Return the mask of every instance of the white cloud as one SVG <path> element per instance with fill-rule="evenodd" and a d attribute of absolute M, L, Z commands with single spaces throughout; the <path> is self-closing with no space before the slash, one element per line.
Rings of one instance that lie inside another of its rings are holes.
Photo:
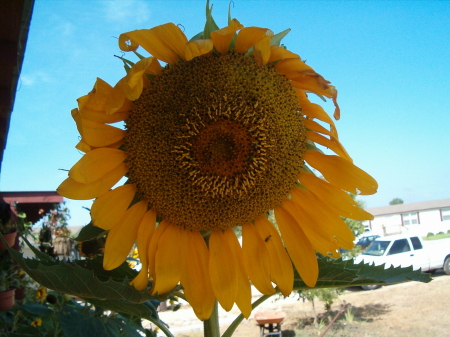
<path fill-rule="evenodd" d="M 149 9 L 147 3 L 142 1 L 130 0 L 116 0 L 104 2 L 106 5 L 105 10 L 106 18 L 111 21 L 117 22 L 121 22 L 132 21 L 138 24 L 149 21 L 150 15 L 151 14 Z"/>
<path fill-rule="evenodd" d="M 20 77 L 21 84 L 25 86 L 31 86 L 35 84 L 49 83 L 53 82 L 53 78 L 46 73 L 42 71 L 38 71 L 31 74 L 21 74 Z"/>
<path fill-rule="evenodd" d="M 63 22 L 62 21 L 59 28 L 60 34 L 66 37 L 71 35 L 73 34 L 75 30 L 75 26 L 71 23 L 67 21 Z"/>

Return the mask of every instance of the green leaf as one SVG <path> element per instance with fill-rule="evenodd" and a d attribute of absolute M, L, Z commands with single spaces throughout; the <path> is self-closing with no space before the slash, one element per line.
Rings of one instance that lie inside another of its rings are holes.
<path fill-rule="evenodd" d="M 212 13 L 213 5 L 209 6 L 209 0 L 207 0 L 206 5 L 206 21 L 204 30 L 203 35 L 203 39 L 210 39 L 210 33 L 214 31 L 219 29 L 212 16 Z"/>
<path fill-rule="evenodd" d="M 198 40 L 203 39 L 203 34 L 205 33 L 202 31 L 200 32 L 191 38 L 189 41 L 194 41 Z"/>
<path fill-rule="evenodd" d="M 20 232 L 19 233 L 20 235 L 27 245 L 32 251 L 35 255 L 37 257 L 41 260 L 46 261 L 51 259 L 48 255 L 44 253 L 39 250 L 29 242 L 27 238 Z"/>
<path fill-rule="evenodd" d="M 105 230 L 95 226 L 91 223 L 89 223 L 89 224 L 83 227 L 76 238 L 73 240 L 82 242 L 84 241 L 88 241 L 104 235 L 105 235 L 107 231 L 105 231 Z"/>
<path fill-rule="evenodd" d="M 398 267 L 396 268 L 392 267 L 384 270 L 384 266 L 373 266 L 362 263 L 354 265 L 353 260 L 344 261 L 341 259 L 333 259 L 326 257 L 318 257 L 319 269 L 319 276 L 315 288 L 334 287 L 341 287 L 367 285 L 379 285 L 409 281 L 430 282 L 431 278 L 429 274 L 425 274 L 419 271 L 413 271 L 413 267 L 402 268 Z M 294 289 L 310 289 L 301 279 L 297 271 L 295 271 Z"/>
<path fill-rule="evenodd" d="M 135 51 L 132 52 L 140 59 L 144 59 L 145 57 L 139 53 Z"/>
<path fill-rule="evenodd" d="M 171 332 L 168 330 L 168 326 L 162 321 L 159 318 L 156 309 L 160 302 L 153 300 L 140 304 L 135 304 L 123 301 L 117 300 L 101 300 L 89 298 L 84 299 L 95 306 L 103 308 L 109 310 L 142 318 L 148 320 L 157 326 L 168 336 L 172 336 Z"/>
<path fill-rule="evenodd" d="M 150 320 L 150 321 L 159 320 L 158 314 L 155 307 L 152 303 L 152 301 L 148 301 L 144 303 L 137 304 L 124 301 L 120 300 L 114 300 L 106 299 L 108 300 L 103 300 L 92 298 L 83 298 L 88 302 L 96 306 L 109 310 L 113 311 L 127 314 Z"/>
<path fill-rule="evenodd" d="M 110 279 L 120 282 L 126 279 L 130 280 L 135 278 L 139 272 L 129 267 L 128 263 L 124 262 L 118 267 L 112 270 L 108 271 L 103 268 L 103 256 L 98 256 L 93 259 L 81 260 L 76 260 L 72 263 L 74 263 L 85 269 L 94 271 L 96 277 L 97 277 L 102 281 L 106 281 Z"/>
<path fill-rule="evenodd" d="M 37 316 L 41 318 L 44 317 L 51 315 L 53 311 L 47 307 L 43 305 L 42 305 L 34 303 L 30 304 L 25 304 L 14 308 L 15 311 L 21 310 Z"/>
<path fill-rule="evenodd" d="M 111 277 L 104 281 L 95 275 L 95 270 L 91 270 L 83 268 L 79 264 L 85 263 L 84 268 L 89 266 L 88 260 L 83 260 L 73 263 L 56 260 L 57 261 L 43 261 L 32 259 L 24 258 L 21 253 L 9 248 L 10 253 L 26 273 L 40 284 L 46 287 L 59 292 L 76 296 L 83 298 L 91 298 L 121 300 L 125 300 L 134 303 L 142 303 L 155 297 L 150 296 L 147 291 L 141 292 L 130 286 L 127 278 L 117 281 L 113 280 L 116 271 L 111 272 Z M 107 279 L 107 274 L 102 274 L 102 279 Z M 105 270 L 104 273 L 109 273 Z"/>
<path fill-rule="evenodd" d="M 281 41 L 291 30 L 292 29 L 287 29 L 283 31 L 274 35 L 271 40 L 270 45 L 273 45 L 280 46 Z"/>
<path fill-rule="evenodd" d="M 59 322 L 64 333 L 64 336 L 69 337 L 107 337 L 111 336 L 118 337 L 126 336 L 135 337 L 140 337 L 140 334 L 136 330 L 127 328 L 125 322 L 122 321 L 113 317 L 100 316 L 100 317 L 84 314 L 72 307 L 65 306 L 58 315 Z"/>

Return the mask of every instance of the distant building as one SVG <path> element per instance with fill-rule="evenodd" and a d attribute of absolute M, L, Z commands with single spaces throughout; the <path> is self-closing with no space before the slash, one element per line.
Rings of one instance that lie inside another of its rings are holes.
<path fill-rule="evenodd" d="M 403 233 L 413 233 L 417 235 L 426 236 L 429 232 L 433 233 L 446 232 L 450 230 L 450 199 L 443 199 L 423 202 L 392 205 L 368 209 L 366 210 L 374 215 L 374 220 L 366 221 L 362 223 L 375 234 L 383 235 L 381 236 Z"/>

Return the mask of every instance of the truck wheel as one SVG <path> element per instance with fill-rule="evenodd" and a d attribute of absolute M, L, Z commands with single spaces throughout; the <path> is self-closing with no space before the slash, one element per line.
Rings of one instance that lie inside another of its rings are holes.
<path fill-rule="evenodd" d="M 447 257 L 444 263 L 443 269 L 444 271 L 447 275 L 450 275 L 450 257 Z"/>
<path fill-rule="evenodd" d="M 373 290 L 377 289 L 381 287 L 380 285 L 365 285 L 360 287 L 364 290 Z"/>

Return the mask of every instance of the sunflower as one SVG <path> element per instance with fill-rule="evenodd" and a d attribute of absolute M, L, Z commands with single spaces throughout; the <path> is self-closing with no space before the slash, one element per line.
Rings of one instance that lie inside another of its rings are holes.
<path fill-rule="evenodd" d="M 135 51 L 139 46 L 151 55 L 133 63 L 126 61 L 127 74 L 113 87 L 98 78 L 91 93 L 78 99 L 78 108 L 71 111 L 82 139 L 75 147 L 86 154 L 69 170 L 69 176 L 58 188 L 59 194 L 72 199 L 95 199 L 91 209 L 93 225 L 109 231 L 104 252 L 104 268 L 110 270 L 119 266 L 126 258 L 136 241 L 142 268 L 131 284 L 143 291 L 152 279 L 151 294 L 165 294 L 181 282 L 187 299 L 200 319 L 209 319 L 216 298 L 226 311 L 236 304 L 247 318 L 251 312 L 250 282 L 263 294 L 275 293 L 274 283 L 285 297 L 292 291 L 294 276 L 292 262 L 307 286 L 314 286 L 318 277 L 317 252 L 326 256 L 339 257 L 339 248 L 352 249 L 354 237 L 340 216 L 361 220 L 373 218 L 346 193 L 373 194 L 378 186 L 373 178 L 356 166 L 340 142 L 333 120 L 320 106 L 309 101 L 308 94 L 312 93 L 332 99 L 335 105 L 335 119 L 339 118 L 336 89 L 297 55 L 279 44 L 288 31 L 275 35 L 268 28 L 244 27 L 237 19 L 230 19 L 226 27 L 218 29 L 207 3 L 207 21 L 203 32 L 188 40 L 180 28 L 172 23 L 122 34 L 119 38 L 119 47 L 126 52 Z M 232 229 L 242 225 L 242 246 Z M 277 227 L 267 219 L 270 212 L 275 214 Z M 113 188 L 122 177 L 128 178 L 123 185 Z M 124 129 L 110 125 L 124 121 Z"/>
<path fill-rule="evenodd" d="M 35 297 L 37 300 L 44 301 L 46 299 L 47 295 L 47 290 L 46 288 L 41 286 L 36 290 Z"/>
<path fill-rule="evenodd" d="M 34 327 L 42 326 L 42 320 L 41 318 L 37 318 L 29 324 Z"/>

